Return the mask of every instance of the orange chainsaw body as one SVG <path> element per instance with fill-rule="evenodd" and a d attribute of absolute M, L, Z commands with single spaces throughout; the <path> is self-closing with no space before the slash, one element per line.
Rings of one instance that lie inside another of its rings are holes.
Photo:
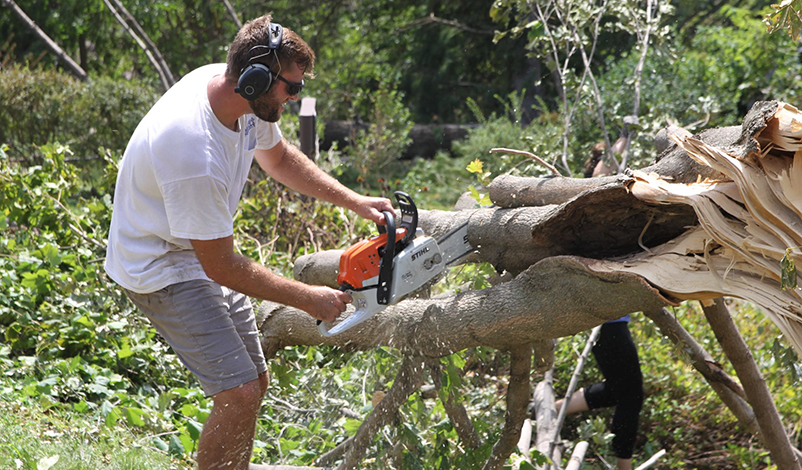
<path fill-rule="evenodd" d="M 339 267 L 338 282 L 341 286 L 346 285 L 353 289 L 362 289 L 364 281 L 375 277 L 379 275 L 381 260 L 382 256 L 379 253 L 379 249 L 384 247 L 387 243 L 387 232 L 379 235 L 359 242 L 351 246 L 341 255 Z M 399 228 L 396 233 L 396 242 L 402 240 L 406 234 L 406 228 Z"/>

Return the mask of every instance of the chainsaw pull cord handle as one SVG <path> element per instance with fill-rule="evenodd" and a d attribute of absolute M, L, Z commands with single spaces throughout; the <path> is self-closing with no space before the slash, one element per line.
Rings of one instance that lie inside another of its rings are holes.
<path fill-rule="evenodd" d="M 395 214 L 391 211 L 382 211 L 385 218 L 385 225 L 387 237 L 387 241 L 383 251 L 380 264 L 377 294 L 377 303 L 385 305 L 389 303 L 390 291 L 393 275 L 394 259 L 396 252 L 396 231 Z"/>

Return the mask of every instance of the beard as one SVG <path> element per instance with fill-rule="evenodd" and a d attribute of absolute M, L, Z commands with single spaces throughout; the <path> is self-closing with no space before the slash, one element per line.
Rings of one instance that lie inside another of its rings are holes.
<path fill-rule="evenodd" d="M 254 115 L 263 120 L 269 122 L 274 123 L 279 121 L 283 108 L 282 104 L 278 99 L 277 101 L 273 88 L 269 92 L 253 101 L 249 102 Z"/>

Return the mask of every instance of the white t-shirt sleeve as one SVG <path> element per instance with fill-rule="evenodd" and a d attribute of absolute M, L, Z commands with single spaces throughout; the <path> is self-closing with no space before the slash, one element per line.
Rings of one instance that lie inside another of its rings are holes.
<path fill-rule="evenodd" d="M 257 119 L 257 144 L 256 148 L 261 149 L 270 149 L 279 143 L 282 138 L 282 134 L 277 123 L 270 123 Z"/>
<path fill-rule="evenodd" d="M 233 217 L 229 210 L 228 198 L 225 184 L 210 176 L 198 176 L 167 183 L 162 186 L 162 192 L 171 235 L 178 238 L 205 240 L 210 240 L 227 237 L 233 234 Z"/>

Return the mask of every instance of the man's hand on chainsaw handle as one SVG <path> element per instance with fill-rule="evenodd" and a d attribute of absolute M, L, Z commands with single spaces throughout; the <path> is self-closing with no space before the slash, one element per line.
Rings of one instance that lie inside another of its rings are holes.
<path fill-rule="evenodd" d="M 331 322 L 335 320 L 340 314 L 346 310 L 347 304 L 352 302 L 352 296 L 345 292 L 325 286 L 311 286 L 310 289 L 309 305 L 301 308 L 316 319 Z"/>
<path fill-rule="evenodd" d="M 360 196 L 360 199 L 357 204 L 353 209 L 358 215 L 375 223 L 381 225 L 385 224 L 384 216 L 381 211 L 387 211 L 394 212 L 392 203 L 389 199 L 385 198 L 364 196 Z"/>

